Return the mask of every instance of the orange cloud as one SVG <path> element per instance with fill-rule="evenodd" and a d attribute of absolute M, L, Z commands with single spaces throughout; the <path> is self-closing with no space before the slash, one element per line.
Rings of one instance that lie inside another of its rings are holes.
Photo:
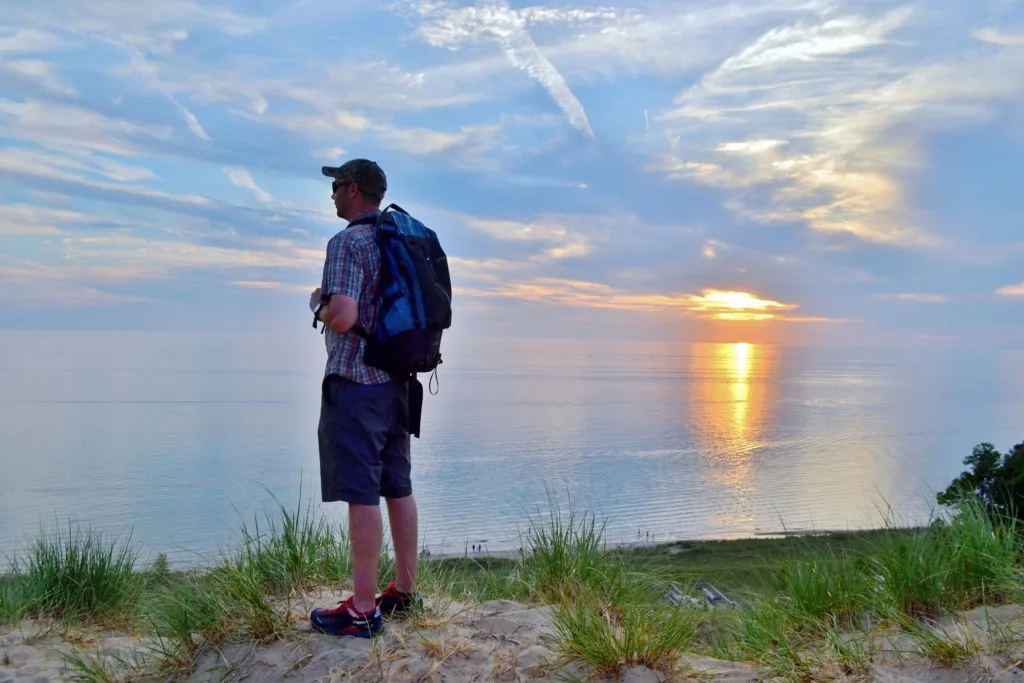
<path fill-rule="evenodd" d="M 1009 285 L 1001 288 L 996 292 L 1000 295 L 1005 296 L 1024 296 L 1024 282 L 1014 285 Z"/>
<path fill-rule="evenodd" d="M 566 279 L 538 277 L 528 281 L 507 283 L 489 288 L 455 288 L 455 294 L 473 297 L 495 297 L 548 303 L 560 305 L 610 309 L 655 311 L 669 309 L 676 309 L 700 318 L 725 321 L 765 321 L 772 320 L 794 322 L 838 322 L 832 318 L 788 316 L 785 312 L 797 309 L 798 305 L 761 298 L 749 292 L 706 289 L 700 294 L 631 294 L 602 283 Z"/>
<path fill-rule="evenodd" d="M 319 283 L 310 284 L 308 285 L 265 280 L 239 280 L 230 282 L 232 285 L 250 289 L 275 290 L 298 293 L 310 293 Z"/>
<path fill-rule="evenodd" d="M 920 303 L 943 303 L 947 301 L 947 298 L 941 295 L 916 293 L 902 293 L 898 294 L 879 294 L 874 298 L 885 299 L 892 299 L 917 302 Z"/>

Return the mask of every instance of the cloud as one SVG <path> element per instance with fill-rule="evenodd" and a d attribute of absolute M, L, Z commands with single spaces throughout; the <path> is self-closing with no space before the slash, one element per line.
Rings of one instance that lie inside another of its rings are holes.
<path fill-rule="evenodd" d="M 69 178 L 81 178 L 80 174 L 91 174 L 121 182 L 133 182 L 159 179 L 150 168 L 121 162 L 80 149 L 69 148 L 62 154 L 14 148 L 6 148 L 5 159 L 0 162 L 0 167 L 6 167 L 10 169 L 20 169 L 28 173 L 34 172 L 51 176 L 55 173 L 75 172 L 69 174 Z"/>
<path fill-rule="evenodd" d="M 916 302 L 921 303 L 944 303 L 948 301 L 947 297 L 941 295 L 921 293 L 899 293 L 895 294 L 877 294 L 874 298 L 883 299 L 887 299 Z"/>
<path fill-rule="evenodd" d="M 22 29 L 8 36 L 0 36 L 0 73 L 5 72 L 25 83 L 59 95 L 72 96 L 76 94 L 75 89 L 63 84 L 54 72 L 52 64 L 39 59 L 13 59 L 13 55 L 51 52 L 67 46 L 54 34 L 35 30 Z"/>
<path fill-rule="evenodd" d="M 561 22 L 577 22 L 616 16 L 611 10 L 586 11 L 531 8 L 524 10 L 513 10 L 506 0 L 480 0 L 476 5 L 468 7 L 453 7 L 448 4 L 427 0 L 419 3 L 418 10 L 431 21 L 419 27 L 418 32 L 430 45 L 457 49 L 464 43 L 480 42 L 486 38 L 497 42 L 510 62 L 544 87 L 566 116 L 570 124 L 591 138 L 595 137 L 584 108 L 569 87 L 564 77 L 541 52 L 526 27 L 530 21 Z"/>
<path fill-rule="evenodd" d="M 453 281 L 467 280 L 474 281 L 499 282 L 514 273 L 521 274 L 531 268 L 532 264 L 507 260 L 498 258 L 475 259 L 449 255 L 448 261 Z"/>
<path fill-rule="evenodd" d="M 502 241 L 529 242 L 540 242 L 548 245 L 543 252 L 534 256 L 534 260 L 559 260 L 569 258 L 586 256 L 592 252 L 594 241 L 605 237 L 620 219 L 582 215 L 547 215 L 528 222 L 501 219 L 477 217 L 464 217 L 464 221 L 467 226 Z"/>
<path fill-rule="evenodd" d="M 797 304 L 777 302 L 748 292 L 705 289 L 699 294 L 655 293 L 631 293 L 603 283 L 541 276 L 521 281 L 457 288 L 458 294 L 480 298 L 502 298 L 545 303 L 564 306 L 653 312 L 675 310 L 698 318 L 734 322 L 841 322 L 840 320 L 823 317 L 790 316 L 787 312 L 800 308 Z"/>
<path fill-rule="evenodd" d="M 819 235 L 846 236 L 865 242 L 920 248 L 939 246 L 942 240 L 929 233 L 907 205 L 902 178 L 919 166 L 923 136 L 929 131 L 985 118 L 991 102 L 1019 99 L 1024 89 L 1024 58 L 1009 52 L 958 55 L 955 50 L 912 56 L 912 48 L 896 34 L 907 29 L 911 13 L 903 8 L 876 15 L 839 14 L 805 16 L 768 30 L 680 94 L 672 107 L 654 118 L 662 127 L 659 149 L 651 155 L 648 169 L 681 181 L 723 188 L 729 193 L 725 204 L 750 221 L 803 223 Z"/>
<path fill-rule="evenodd" d="M 714 259 L 718 257 L 719 249 L 725 245 L 716 240 L 708 240 L 705 244 L 702 250 L 702 255 L 708 259 Z"/>
<path fill-rule="evenodd" d="M 463 158 L 469 158 L 473 153 L 482 152 L 492 147 L 500 130 L 498 126 L 491 125 L 479 126 L 465 126 L 456 132 L 446 132 L 422 128 L 404 128 L 382 125 L 372 127 L 380 140 L 389 146 L 414 155 L 432 155 L 455 152 L 470 153 L 464 154 Z"/>
<path fill-rule="evenodd" d="M 31 235 L 40 236 L 65 234 L 67 224 L 79 222 L 86 218 L 85 214 L 75 211 L 54 209 L 21 204 L 0 205 L 0 235 Z"/>
<path fill-rule="evenodd" d="M 1015 47 L 1024 46 L 1024 34 L 1018 35 L 1001 32 L 995 29 L 987 28 L 975 30 L 971 32 L 972 37 L 980 41 L 991 44 L 1006 47 Z"/>
<path fill-rule="evenodd" d="M 102 288 L 123 278 L 124 274 L 114 269 L 98 269 L 59 267 L 28 261 L 0 257 L 0 303 L 27 308 L 46 306 L 110 306 L 148 301 L 143 297 L 133 294 L 111 292 Z"/>
<path fill-rule="evenodd" d="M 0 55 L 16 53 L 36 53 L 47 52 L 64 47 L 64 42 L 58 36 L 52 33 L 30 29 L 20 29 L 13 33 L 0 37 Z"/>
<path fill-rule="evenodd" d="M 115 39 L 155 54 L 167 54 L 173 51 L 176 45 L 189 38 L 189 30 L 211 29 L 230 36 L 241 36 L 260 31 L 266 26 L 266 20 L 241 14 L 207 3 L 202 3 L 191 0 L 167 0 L 158 6 L 126 3 L 121 0 L 90 0 L 86 3 L 75 0 L 51 0 L 45 3 L 5 3 L 0 12 L 0 22 L 54 32 L 67 31 L 87 39 Z"/>
<path fill-rule="evenodd" d="M 312 292 L 316 285 L 298 284 L 275 281 L 269 281 L 261 280 L 257 281 L 249 280 L 238 280 L 228 283 L 234 286 L 249 289 L 280 291 L 288 293 L 303 294 L 308 294 Z"/>
<path fill-rule="evenodd" d="M 139 156 L 143 152 L 136 140 L 143 139 L 168 139 L 172 133 L 167 127 L 142 124 L 106 116 L 83 107 L 35 100 L 17 101 L 0 98 L 0 133 L 9 139 L 31 142 L 67 154 L 76 151 L 96 152 L 124 156 Z"/>
<path fill-rule="evenodd" d="M 323 254 L 321 250 L 303 249 L 283 240 L 269 244 L 263 249 L 223 247 L 182 241 L 151 239 L 124 234 L 64 238 L 65 258 L 70 262 L 122 266 L 133 266 L 148 274 L 160 276 L 175 270 L 193 268 L 220 269 L 249 268 L 296 268 L 314 271 L 322 265 Z"/>
<path fill-rule="evenodd" d="M 996 291 L 998 295 L 1011 297 L 1016 296 L 1020 296 L 1024 297 L 1024 282 L 1018 284 L 1005 286 Z"/>
<path fill-rule="evenodd" d="M 224 169 L 225 174 L 237 187 L 250 191 L 260 202 L 269 203 L 273 202 L 273 197 L 268 193 L 257 185 L 251 175 L 248 169 L 240 167 L 230 167 Z"/>
<path fill-rule="evenodd" d="M 124 49 L 136 69 L 150 85 L 154 89 L 165 97 L 180 113 L 184 119 L 189 130 L 198 138 L 209 143 L 212 139 L 203 128 L 194 114 L 178 100 L 160 80 L 155 69 L 146 59 L 141 51 L 134 45 L 112 41 L 115 44 Z"/>

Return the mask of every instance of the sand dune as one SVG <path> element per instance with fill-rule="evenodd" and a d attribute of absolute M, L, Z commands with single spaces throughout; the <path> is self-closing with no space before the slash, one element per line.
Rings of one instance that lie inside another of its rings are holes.
<path fill-rule="evenodd" d="M 471 606 L 453 602 L 432 602 L 426 613 L 410 620 L 390 622 L 384 634 L 375 641 L 333 638 L 311 632 L 305 616 L 313 605 L 332 605 L 337 598 L 326 592 L 303 597 L 291 605 L 293 631 L 268 644 L 243 643 L 227 645 L 203 655 L 187 680 L 192 683 L 362 682 L 372 681 L 462 683 L 481 681 L 543 681 L 590 680 L 584 667 L 561 656 L 551 624 L 551 609 L 499 600 Z M 35 683 L 73 679 L 63 656 L 77 649 L 94 655 L 114 654 L 126 661 L 141 660 L 151 643 L 125 634 L 91 628 L 60 629 L 39 621 L 24 621 L 17 627 L 0 631 L 0 683 Z M 1021 657 L 978 654 L 946 669 L 911 653 L 914 644 L 890 637 L 876 658 L 866 679 L 887 683 L 943 683 L 957 681 L 1013 681 L 1021 679 Z M 772 679 L 748 665 L 685 655 L 673 675 L 640 667 L 626 668 L 619 679 L 628 683 L 658 683 L 668 680 L 702 680 L 735 683 Z M 1017 606 L 966 613 L 962 625 L 946 624 L 950 633 L 965 629 L 982 638 L 992 633 L 990 622 L 998 624 L 1004 641 L 1022 622 L 1024 611 Z M 121 680 L 142 680 L 141 672 L 126 671 Z M 1019 641 L 1015 653 L 1024 652 Z"/>

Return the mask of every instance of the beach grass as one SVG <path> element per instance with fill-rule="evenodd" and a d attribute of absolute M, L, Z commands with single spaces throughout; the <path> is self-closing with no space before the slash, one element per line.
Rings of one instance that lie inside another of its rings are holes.
<path fill-rule="evenodd" d="M 233 566 L 243 573 L 235 577 L 240 581 L 257 581 L 263 586 L 278 594 L 297 589 L 308 589 L 322 585 L 329 585 L 345 579 L 351 574 L 350 546 L 347 535 L 343 529 L 332 527 L 323 516 L 315 515 L 311 501 L 303 507 L 301 503 L 292 511 L 279 502 L 276 516 L 266 512 L 262 526 L 256 519 L 252 528 L 243 523 L 241 530 L 241 547 Z"/>
<path fill-rule="evenodd" d="M 981 646 L 967 630 L 951 635 L 935 626 L 939 618 L 981 605 L 1021 602 L 1022 540 L 1013 520 L 995 519 L 979 505 L 965 501 L 949 515 L 917 529 L 889 523 L 883 529 L 802 537 L 675 543 L 654 547 L 608 548 L 603 524 L 594 515 L 552 505 L 545 513 L 533 516 L 522 538 L 522 553 L 506 558 L 479 556 L 432 559 L 421 564 L 419 587 L 434 605 L 455 601 L 471 605 L 497 599 L 552 606 L 552 626 L 564 655 L 589 667 L 597 675 L 614 675 L 635 664 L 671 673 L 685 653 L 750 663 L 790 680 L 809 680 L 822 673 L 861 674 L 877 652 L 876 634 L 894 629 L 915 640 L 920 655 L 947 666 L 975 655 Z M 171 571 L 164 556 L 139 569 L 137 551 L 130 543 L 71 528 L 39 536 L 11 575 L 0 578 L 0 622 L 11 623 L 30 615 L 68 622 L 127 624 L 152 640 L 150 665 L 165 676 L 191 672 L 202 655 L 228 641 L 269 642 L 287 635 L 293 627 L 292 602 L 298 594 L 327 587 L 338 592 L 350 586 L 351 562 L 347 535 L 309 507 L 279 507 L 251 526 L 242 525 L 240 546 L 207 568 Z M 128 663 L 109 662 L 74 653 L 68 665 L 81 680 L 113 680 Z M 735 604 L 715 609 L 703 604 L 698 582 L 707 582 L 722 590 Z M 390 580 L 394 561 L 386 549 L 381 558 L 381 588 Z M 428 609 L 417 621 L 437 625 L 444 610 Z M 693 597 L 689 602 L 667 600 L 670 589 Z"/>
<path fill-rule="evenodd" d="M 24 560 L 14 559 L 12 573 L 0 581 L 0 618 L 8 620 L 24 616 L 36 616 L 65 622 L 99 622 L 114 623 L 132 617 L 144 583 L 137 569 L 138 549 L 127 539 L 112 538 L 108 541 L 104 534 L 69 522 L 66 529 L 59 525 L 49 532 L 41 532 L 29 547 Z"/>
<path fill-rule="evenodd" d="M 13 575 L 0 575 L 0 625 L 17 623 L 22 617 L 25 610 L 24 577 Z"/>

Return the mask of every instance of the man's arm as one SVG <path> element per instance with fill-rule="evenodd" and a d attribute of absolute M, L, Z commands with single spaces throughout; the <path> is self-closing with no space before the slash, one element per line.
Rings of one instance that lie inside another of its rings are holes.
<path fill-rule="evenodd" d="M 348 296 L 338 293 L 331 296 L 329 303 L 321 308 L 317 316 L 326 326 L 339 333 L 346 333 L 354 327 L 358 320 L 358 301 Z"/>
<path fill-rule="evenodd" d="M 328 327 L 340 333 L 348 333 L 358 322 L 358 300 L 363 285 L 364 274 L 362 262 L 351 247 L 351 241 L 338 236 L 328 243 L 324 272 L 324 288 L 322 296 L 329 301 L 320 309 L 317 317 Z M 311 297 L 311 311 L 321 297 L 317 295 L 316 300 Z"/>

